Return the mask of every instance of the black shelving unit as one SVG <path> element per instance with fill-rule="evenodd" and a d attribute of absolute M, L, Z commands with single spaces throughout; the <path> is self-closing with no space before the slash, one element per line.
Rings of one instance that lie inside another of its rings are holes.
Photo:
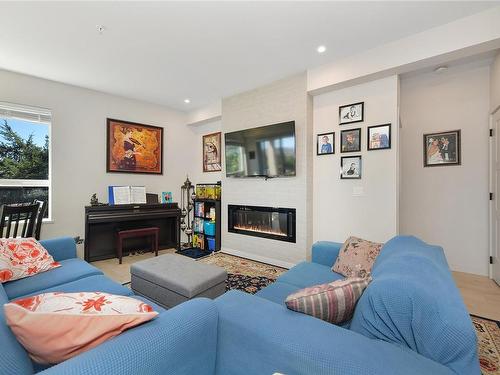
<path fill-rule="evenodd" d="M 193 233 L 196 235 L 203 235 L 203 250 L 208 251 L 208 238 L 215 238 L 215 247 L 214 251 L 219 251 L 221 248 L 221 202 L 220 197 L 217 199 L 197 198 L 194 199 L 194 215 L 195 221 L 212 221 L 210 214 L 210 210 L 213 209 L 215 210 L 215 232 L 213 236 L 205 234 L 204 225 L 202 231 L 197 230 L 196 226 L 193 223 Z M 203 216 L 199 215 L 198 208 L 199 204 L 203 206 Z M 197 186 L 208 185 L 216 185 L 214 184 L 197 184 Z"/>

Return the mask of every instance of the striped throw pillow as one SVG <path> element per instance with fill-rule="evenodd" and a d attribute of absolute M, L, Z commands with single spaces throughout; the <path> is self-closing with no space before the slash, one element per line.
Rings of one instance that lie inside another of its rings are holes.
<path fill-rule="evenodd" d="M 365 278 L 359 278 L 348 278 L 325 284 L 318 285 L 302 289 L 288 296 L 285 301 L 286 306 L 291 310 L 303 313 L 336 324 L 342 323 L 351 319 L 354 312 L 355 305 L 365 289 L 371 281 L 371 277 Z"/>

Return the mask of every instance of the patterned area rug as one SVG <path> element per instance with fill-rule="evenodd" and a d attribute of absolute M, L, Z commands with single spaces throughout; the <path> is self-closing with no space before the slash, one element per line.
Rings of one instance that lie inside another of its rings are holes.
<path fill-rule="evenodd" d="M 252 294 L 254 294 L 271 283 L 275 281 L 278 276 L 287 271 L 286 269 L 279 267 L 222 253 L 216 253 L 210 256 L 198 260 L 198 261 L 219 266 L 226 269 L 228 273 L 228 277 L 226 286 L 226 290 L 237 289 Z"/>
<path fill-rule="evenodd" d="M 471 318 L 475 327 L 478 339 L 478 352 L 482 374 L 485 375 L 500 375 L 500 322 L 491 320 L 484 318 L 471 315 Z"/>

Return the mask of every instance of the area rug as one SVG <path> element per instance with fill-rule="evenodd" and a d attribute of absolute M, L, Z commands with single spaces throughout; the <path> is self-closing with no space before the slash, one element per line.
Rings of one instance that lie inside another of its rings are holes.
<path fill-rule="evenodd" d="M 226 284 L 226 290 L 232 290 L 234 289 L 243 291 L 247 293 L 254 294 L 263 288 L 275 281 L 277 277 L 286 271 L 286 269 L 279 267 L 223 253 L 216 253 L 210 256 L 201 259 L 198 261 L 208 264 L 216 265 L 225 269 L 228 273 L 228 278 Z"/>
<path fill-rule="evenodd" d="M 257 277 L 264 277 L 273 281 L 283 273 L 287 271 L 287 269 L 251 260 L 223 253 L 218 252 L 207 257 L 199 259 L 198 261 L 208 264 L 212 264 L 224 268 L 229 274 L 238 275 L 243 275 Z"/>
<path fill-rule="evenodd" d="M 500 322 L 472 315 L 471 318 L 475 328 L 478 340 L 478 353 L 481 369 L 483 375 L 500 375 Z"/>

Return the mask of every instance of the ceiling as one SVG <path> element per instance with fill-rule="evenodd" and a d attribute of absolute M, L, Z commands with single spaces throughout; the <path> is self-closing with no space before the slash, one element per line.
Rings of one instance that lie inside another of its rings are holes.
<path fill-rule="evenodd" d="M 178 110 L 188 111 L 213 102 L 221 98 L 254 88 L 280 78 L 413 34 L 498 5 L 493 2 L 279 2 L 207 2 L 1 2 L 0 55 L 0 68 L 132 98 L 165 105 Z M 322 44 L 328 49 L 321 55 L 316 52 L 316 47 Z M 96 25 L 104 25 L 104 32 L 98 33 Z M 190 104 L 184 103 L 184 98 L 190 98 Z"/>

